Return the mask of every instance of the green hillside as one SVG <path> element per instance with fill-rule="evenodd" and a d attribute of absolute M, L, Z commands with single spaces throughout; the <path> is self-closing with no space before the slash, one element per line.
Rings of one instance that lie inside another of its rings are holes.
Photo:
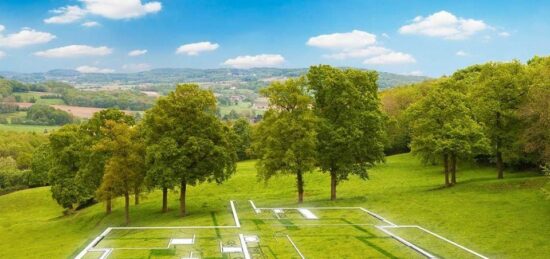
<path fill-rule="evenodd" d="M 306 175 L 305 206 L 363 206 L 398 224 L 417 224 L 493 258 L 521 258 L 527 254 L 532 258 L 543 258 L 550 254 L 548 235 L 550 231 L 550 201 L 541 190 L 549 179 L 535 173 L 525 172 L 517 173 L 509 172 L 505 180 L 496 180 L 494 169 L 462 165 L 458 175 L 458 184 L 453 188 L 441 188 L 443 179 L 440 166 L 425 166 L 408 154 L 388 157 L 386 164 L 378 166 L 371 171 L 371 180 L 366 182 L 353 178 L 339 186 L 339 201 L 328 203 L 329 189 L 329 177 L 320 173 Z M 64 258 L 74 256 L 96 235 L 107 227 L 124 225 L 123 202 L 118 200 L 111 215 L 105 216 L 102 203 L 79 211 L 75 215 L 63 216 L 61 208 L 51 199 L 48 187 L 15 192 L 0 197 L 0 258 Z M 176 193 L 169 193 L 171 211 L 165 215 L 160 213 L 160 192 L 149 193 L 140 205 L 131 207 L 132 226 L 217 225 L 232 224 L 227 208 L 229 200 L 237 200 L 237 206 L 245 206 L 249 198 L 265 206 L 295 206 L 294 177 L 277 177 L 267 185 L 257 182 L 254 160 L 239 163 L 237 173 L 224 185 L 206 184 L 191 188 L 188 192 L 188 217 L 179 219 L 177 209 L 178 202 Z M 372 257 L 380 258 L 393 256 L 381 250 L 373 250 Z M 365 255 L 356 254 L 358 259 Z"/>

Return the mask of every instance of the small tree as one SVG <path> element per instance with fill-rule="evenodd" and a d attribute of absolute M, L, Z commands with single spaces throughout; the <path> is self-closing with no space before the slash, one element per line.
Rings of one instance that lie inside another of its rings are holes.
<path fill-rule="evenodd" d="M 144 134 L 148 145 L 147 152 L 147 161 L 150 167 L 148 174 L 149 182 L 156 186 L 161 186 L 164 190 L 177 184 L 180 188 L 180 213 L 182 217 L 186 214 L 185 203 L 187 185 L 195 185 L 207 181 L 213 181 L 220 183 L 228 179 L 235 170 L 236 156 L 231 130 L 216 117 L 216 99 L 211 91 L 201 90 L 198 85 L 190 84 L 177 85 L 176 90 L 165 97 L 159 98 L 155 106 L 146 112 L 144 120 Z"/>
<path fill-rule="evenodd" d="M 237 137 L 235 142 L 237 155 L 239 160 L 245 160 L 250 158 L 249 151 L 250 153 L 251 139 L 251 128 L 250 124 L 246 118 L 240 118 L 233 123 L 232 127 L 233 131 Z"/>
<path fill-rule="evenodd" d="M 125 200 L 125 213 L 126 225 L 130 224 L 129 207 L 130 194 L 134 193 L 139 190 L 145 176 L 144 155 L 144 147 L 143 143 L 139 137 L 139 130 L 137 126 L 130 126 L 124 123 L 118 123 L 114 121 L 108 120 L 102 130 L 104 138 L 92 148 L 98 151 L 108 151 L 111 155 L 106 162 L 102 181 L 97 191 L 98 198 L 107 199 L 118 196 L 123 196 Z"/>
<path fill-rule="evenodd" d="M 259 124 L 254 135 L 254 149 L 259 159 L 258 164 L 258 176 L 266 181 L 276 174 L 295 174 L 298 193 L 298 203 L 303 203 L 304 185 L 303 174 L 311 171 L 315 168 L 316 146 L 316 119 L 311 109 L 312 99 L 307 95 L 304 80 L 289 79 L 283 83 L 276 82 L 271 85 L 261 93 L 269 99 L 270 107 Z"/>
<path fill-rule="evenodd" d="M 385 134 L 383 124 L 384 118 L 380 110 L 377 82 L 378 74 L 373 71 L 363 71 L 352 69 L 342 70 L 325 65 L 311 67 L 307 75 L 308 84 L 315 97 L 313 108 L 319 120 L 317 137 L 318 141 L 318 162 L 322 172 L 330 172 L 331 182 L 331 200 L 336 200 L 336 188 L 338 183 L 343 180 L 347 180 L 350 174 L 354 174 L 363 179 L 368 179 L 367 169 L 375 163 L 384 161 L 384 142 Z"/>

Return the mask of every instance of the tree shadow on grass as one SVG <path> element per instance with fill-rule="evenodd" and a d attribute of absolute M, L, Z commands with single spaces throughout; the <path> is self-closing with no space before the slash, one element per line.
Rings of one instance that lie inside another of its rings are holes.
<path fill-rule="evenodd" d="M 397 256 L 382 248 L 369 241 L 369 239 L 372 239 L 372 237 L 357 236 L 355 238 L 377 251 L 388 258 L 393 258 L 397 259 L 398 258 Z"/>

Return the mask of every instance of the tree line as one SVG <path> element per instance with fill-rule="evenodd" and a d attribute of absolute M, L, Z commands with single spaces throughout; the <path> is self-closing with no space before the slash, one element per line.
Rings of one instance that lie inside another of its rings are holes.
<path fill-rule="evenodd" d="M 336 199 L 336 185 L 353 173 L 364 179 L 368 178 L 367 169 L 375 162 L 383 161 L 383 119 L 377 95 L 377 73 L 350 69 L 342 70 L 326 66 L 312 67 L 306 76 L 272 84 L 261 93 L 270 99 L 271 106 L 262 122 L 253 126 L 244 119 L 226 122 L 216 116 L 217 101 L 212 91 L 204 90 L 193 84 L 178 85 L 174 91 L 158 99 L 153 107 L 145 112 L 143 119 L 139 121 L 117 109 L 109 109 L 98 112 L 89 120 L 80 124 L 69 124 L 48 135 L 48 152 L 43 152 L 34 159 L 41 161 L 48 170 L 48 180 L 54 200 L 69 211 L 91 204 L 97 200 L 105 202 L 106 213 L 111 213 L 112 199 L 123 196 L 125 202 L 126 222 L 130 222 L 129 214 L 130 198 L 134 196 L 134 203 L 139 204 L 140 194 L 157 189 L 162 192 L 162 212 L 167 212 L 169 190 L 177 189 L 179 193 L 179 211 L 181 216 L 186 215 L 186 199 L 187 187 L 206 182 L 222 183 L 235 172 L 236 161 L 253 157 L 258 158 L 259 178 L 266 180 L 274 175 L 287 173 L 296 175 L 299 202 L 303 202 L 304 186 L 304 175 L 318 167 L 331 177 L 331 199 Z"/>
<path fill-rule="evenodd" d="M 382 92 L 382 103 L 388 117 L 387 130 L 389 138 L 386 148 L 387 152 L 401 152 L 410 150 L 428 164 L 440 162 L 444 169 L 446 186 L 453 186 L 456 182 L 457 165 L 459 160 L 474 160 L 481 163 L 489 163 L 496 166 L 496 178 L 503 178 L 506 167 L 522 168 L 543 166 L 550 162 L 550 57 L 535 57 L 523 65 L 520 61 L 505 62 L 493 62 L 468 67 L 457 71 L 450 76 L 418 84 L 397 88 Z"/>

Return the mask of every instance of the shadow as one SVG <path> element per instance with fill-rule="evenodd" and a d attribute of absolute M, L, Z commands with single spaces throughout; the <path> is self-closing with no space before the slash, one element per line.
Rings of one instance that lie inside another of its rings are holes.
<path fill-rule="evenodd" d="M 392 258 L 397 259 L 398 257 L 380 247 L 374 244 L 368 240 L 370 238 L 366 237 L 356 237 L 356 239 L 357 239 L 380 253 L 388 258 Z"/>
<path fill-rule="evenodd" d="M 214 226 L 218 226 L 218 223 L 215 212 L 210 212 L 210 213 L 212 220 Z M 221 238 L 221 234 L 220 233 L 219 228 L 216 228 L 214 229 L 217 237 L 220 238 Z"/>
<path fill-rule="evenodd" d="M 369 237 L 375 237 L 375 235 L 373 233 L 361 226 L 355 225 L 353 225 L 354 223 L 346 219 L 342 218 L 340 220 L 346 223 L 350 224 L 350 226 L 360 231 L 369 235 Z"/>

